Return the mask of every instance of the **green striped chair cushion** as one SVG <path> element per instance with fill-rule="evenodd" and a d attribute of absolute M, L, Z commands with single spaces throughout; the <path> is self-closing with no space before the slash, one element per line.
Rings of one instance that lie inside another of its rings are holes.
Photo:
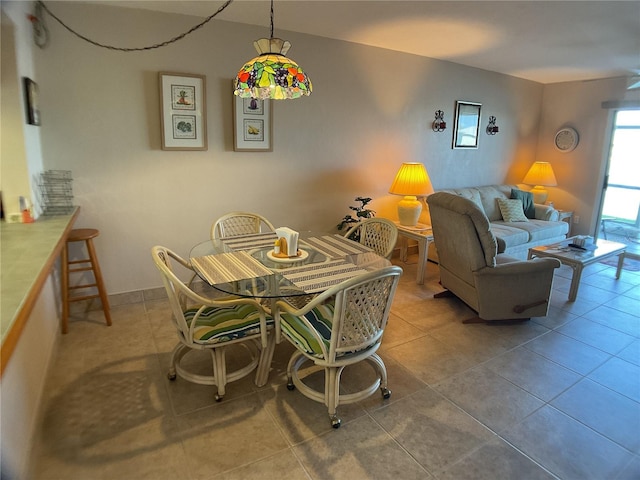
<path fill-rule="evenodd" d="M 220 343 L 238 339 L 247 336 L 258 334 L 260 325 L 260 316 L 257 310 L 253 306 L 244 304 L 225 307 L 207 307 L 197 319 L 194 331 L 194 340 L 201 343 Z M 191 308 L 184 311 L 184 316 L 187 323 L 190 326 L 199 308 Z M 268 327 L 274 325 L 273 318 L 268 315 L 266 317 Z"/>
<path fill-rule="evenodd" d="M 318 357 L 322 357 L 322 351 L 317 339 L 313 336 L 308 327 L 299 317 L 284 312 L 281 316 L 284 321 L 281 326 L 288 336 L 296 345 L 300 350 L 304 351 L 308 354 Z M 316 307 L 304 316 L 311 324 L 320 335 L 325 346 L 328 350 L 330 342 L 334 304 L 325 304 Z"/>

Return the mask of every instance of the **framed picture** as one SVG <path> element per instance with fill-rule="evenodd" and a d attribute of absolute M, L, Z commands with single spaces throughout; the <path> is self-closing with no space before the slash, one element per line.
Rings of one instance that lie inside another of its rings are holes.
<path fill-rule="evenodd" d="M 161 112 L 162 150 L 207 150 L 206 99 L 205 76 L 200 75 L 160 72 L 159 77 Z"/>
<path fill-rule="evenodd" d="M 38 99 L 38 86 L 34 81 L 27 77 L 23 77 L 24 87 L 25 103 L 27 123 L 31 125 L 40 126 L 40 115 Z"/>
<path fill-rule="evenodd" d="M 479 130 L 480 123 L 481 105 L 480 103 L 461 101 L 456 101 L 455 117 L 453 139 L 453 149 L 473 149 L 478 148 Z"/>
<path fill-rule="evenodd" d="M 248 98 L 242 98 L 234 95 L 234 151 L 273 151 L 272 138 L 272 117 L 271 100 L 264 100 Z"/>

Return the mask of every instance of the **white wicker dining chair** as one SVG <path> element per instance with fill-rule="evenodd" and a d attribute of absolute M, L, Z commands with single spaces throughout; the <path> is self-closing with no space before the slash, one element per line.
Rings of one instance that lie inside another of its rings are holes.
<path fill-rule="evenodd" d="M 277 301 L 274 308 L 274 316 L 276 324 L 276 342 L 280 342 L 282 335 L 297 348 L 287 366 L 288 386 L 290 390 L 296 388 L 306 397 L 325 404 L 333 427 L 339 428 L 341 421 L 337 414 L 338 405 L 356 402 L 368 397 L 380 388 L 384 400 L 390 398 L 391 392 L 387 387 L 387 376 L 385 364 L 376 352 L 380 346 L 402 269 L 397 266 L 391 266 L 354 277 L 339 284 L 320 294 L 302 308 L 297 309 L 284 300 Z M 374 368 L 377 377 L 371 385 L 355 393 L 340 394 L 340 380 L 344 368 L 362 361 L 368 361 Z M 314 389 L 304 382 L 304 378 L 319 369 L 324 369 L 324 392 Z M 301 377 L 301 366 L 310 360 L 315 364 L 314 369 L 304 369 L 305 376 Z"/>
<path fill-rule="evenodd" d="M 370 218 L 362 221 L 350 228 L 343 236 L 354 239 L 354 235 L 360 243 L 373 249 L 377 254 L 386 258 L 390 259 L 398 237 L 398 230 L 396 226 L 392 221 L 382 218 Z"/>
<path fill-rule="evenodd" d="M 271 222 L 261 215 L 255 213 L 245 212 L 231 212 L 224 215 L 215 221 L 211 228 L 211 238 L 214 239 L 265 232 L 272 232 L 276 230 Z"/>
<path fill-rule="evenodd" d="M 220 401 L 225 394 L 227 383 L 243 378 L 256 369 L 256 384 L 265 384 L 269 369 L 275 341 L 273 329 L 274 322 L 257 301 L 248 298 L 228 297 L 212 299 L 198 294 L 176 276 L 172 267 L 173 261 L 193 273 L 191 264 L 166 247 L 156 246 L 152 248 L 153 260 L 161 275 L 171 305 L 173 322 L 180 340 L 172 352 L 168 376 L 169 380 L 175 380 L 177 375 L 193 383 L 218 386 L 215 401 Z M 213 375 L 202 375 L 191 372 L 180 362 L 191 350 L 208 350 L 211 354 L 213 370 Z M 224 349 L 233 344 L 242 345 L 248 354 L 248 363 L 228 373 Z"/>

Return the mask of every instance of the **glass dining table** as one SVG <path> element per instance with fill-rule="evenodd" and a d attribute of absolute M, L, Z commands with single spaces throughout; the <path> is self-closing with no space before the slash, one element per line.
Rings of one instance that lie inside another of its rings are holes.
<path fill-rule="evenodd" d="M 343 281 L 363 273 L 373 271 L 391 265 L 390 261 L 378 255 L 368 247 L 339 235 L 313 232 L 299 232 L 298 255 L 291 258 L 280 258 L 274 255 L 274 244 L 277 238 L 275 232 L 270 232 L 207 240 L 194 246 L 190 253 L 190 261 L 199 277 L 211 286 L 224 293 L 259 299 L 271 299 L 286 298 L 291 301 L 298 297 L 302 297 L 319 293 Z"/>

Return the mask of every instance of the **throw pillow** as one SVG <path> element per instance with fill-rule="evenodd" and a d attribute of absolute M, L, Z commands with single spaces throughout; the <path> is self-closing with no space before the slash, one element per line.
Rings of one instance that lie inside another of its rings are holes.
<path fill-rule="evenodd" d="M 525 215 L 523 210 L 523 206 L 522 202 L 518 199 L 505 199 L 499 198 L 497 200 L 504 222 L 527 222 L 529 221 Z"/>
<path fill-rule="evenodd" d="M 511 199 L 518 199 L 522 201 L 524 213 L 527 218 L 531 219 L 535 219 L 535 208 L 533 198 L 533 193 L 517 189 L 511 189 Z"/>

